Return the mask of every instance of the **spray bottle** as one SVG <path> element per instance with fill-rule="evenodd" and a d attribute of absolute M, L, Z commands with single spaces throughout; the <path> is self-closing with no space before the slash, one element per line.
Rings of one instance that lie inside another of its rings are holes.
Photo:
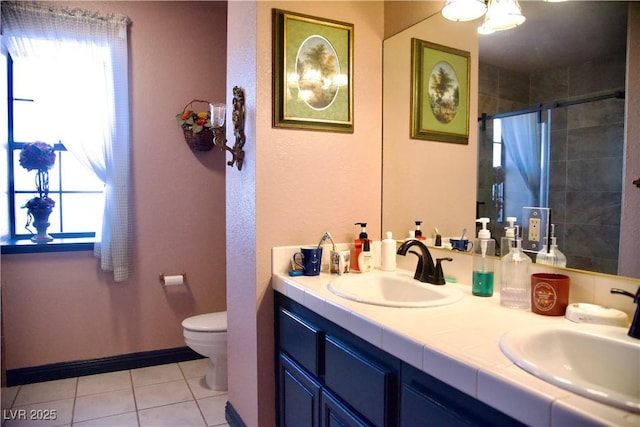
<path fill-rule="evenodd" d="M 508 227 L 505 227 L 505 236 L 501 238 L 500 245 L 500 256 L 502 257 L 508 254 L 515 238 L 515 224 L 518 218 L 514 217 L 507 217 Z"/>
<path fill-rule="evenodd" d="M 545 244 L 542 250 L 537 253 L 536 260 L 536 264 L 542 264 L 549 265 L 557 267 L 566 267 L 566 257 L 558 248 L 557 244 L 557 240 L 555 236 L 555 224 L 551 224 L 551 231 L 550 246 L 548 241 L 545 237 Z"/>
<path fill-rule="evenodd" d="M 491 219 L 488 218 L 480 218 L 475 221 L 482 224 L 482 229 L 478 231 L 478 236 L 474 244 L 473 273 L 472 294 L 476 296 L 489 297 L 493 295 L 494 277 L 494 268 L 495 242 L 491 237 L 490 231 L 486 228 Z"/>

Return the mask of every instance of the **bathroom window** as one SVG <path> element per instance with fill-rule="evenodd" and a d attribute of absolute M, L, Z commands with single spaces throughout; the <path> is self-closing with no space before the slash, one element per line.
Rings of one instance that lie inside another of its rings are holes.
<path fill-rule="evenodd" d="M 65 146 L 63 141 L 59 140 L 55 124 L 50 120 L 56 116 L 50 109 L 58 108 L 71 114 L 79 107 L 73 99 L 57 99 L 54 105 L 49 101 L 53 94 L 49 88 L 52 83 L 51 64 L 49 59 L 22 58 L 13 60 L 7 55 L 7 115 L 9 156 L 9 214 L 12 239 L 30 238 L 32 233 L 24 227 L 27 221 L 27 210 L 22 207 L 28 200 L 37 195 L 34 179 L 36 173 L 22 168 L 19 163 L 20 150 L 26 142 L 42 141 L 52 145 L 56 153 L 56 163 L 49 172 L 49 196 L 57 203 L 49 219 L 50 225 L 48 231 L 53 237 L 94 237 L 103 212 L 103 199 L 104 185 L 91 170 L 80 162 Z M 83 127 L 94 126 L 93 122 L 83 123 L 75 123 L 79 132 L 83 133 Z M 99 120 L 105 116 L 97 112 L 94 120 Z M 79 64 L 68 64 L 72 67 Z"/>
<path fill-rule="evenodd" d="M 117 13 L 102 14 L 96 11 L 36 2 L 3 2 L 0 10 L 2 26 L 2 54 L 10 64 L 5 81 L 11 82 L 7 87 L 7 122 L 6 149 L 0 151 L 9 167 L 8 180 L 0 180 L 0 191 L 9 195 L 9 228 L 0 220 L 0 236 L 16 236 L 20 229 L 17 214 L 26 189 L 19 179 L 16 155 L 21 143 L 39 141 L 55 145 L 59 158 L 55 187 L 50 195 L 59 197 L 57 216 L 49 219 L 55 221 L 48 233 L 56 237 L 71 237 L 75 234 L 96 232 L 92 251 L 100 260 L 100 269 L 112 272 L 116 282 L 128 280 L 131 271 L 130 246 L 131 224 L 130 201 L 130 149 L 129 60 L 128 43 L 130 19 Z M 2 252 L 8 252 L 5 248 L 16 244 L 2 245 Z M 78 165 L 85 166 L 89 172 L 84 172 Z M 105 183 L 103 188 L 94 177 Z M 26 81 L 20 84 L 18 75 Z M 45 248 L 50 245 L 31 245 Z"/>

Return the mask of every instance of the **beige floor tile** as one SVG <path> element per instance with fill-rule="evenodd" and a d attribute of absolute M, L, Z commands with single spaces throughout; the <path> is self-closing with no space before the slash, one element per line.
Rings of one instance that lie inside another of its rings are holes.
<path fill-rule="evenodd" d="M 14 402 L 13 406 L 23 406 L 32 404 L 64 399 L 75 397 L 77 378 L 71 378 L 69 379 L 57 380 L 31 384 L 21 386 Z"/>
<path fill-rule="evenodd" d="M 83 396 L 92 394 L 125 389 L 131 389 L 132 385 L 130 372 L 125 370 L 126 371 L 121 371 L 80 377 L 78 380 L 77 396 Z"/>
<path fill-rule="evenodd" d="M 133 391 L 128 389 L 120 390 L 77 397 L 74 412 L 74 421 L 82 421 L 130 412 L 136 411 L 134 400 Z"/>
<path fill-rule="evenodd" d="M 226 424 L 225 413 L 225 406 L 228 399 L 227 394 L 196 400 L 203 414 L 207 424 L 207 426 L 217 426 Z"/>
<path fill-rule="evenodd" d="M 192 378 L 186 380 L 196 400 L 207 397 L 211 397 L 220 395 L 227 394 L 227 391 L 211 390 L 206 384 L 205 377 L 199 378 Z"/>
<path fill-rule="evenodd" d="M 192 400 L 193 396 L 185 380 L 183 379 L 177 381 L 167 382 L 139 387 L 134 388 L 137 409 L 143 409 Z"/>
<path fill-rule="evenodd" d="M 183 373 L 185 378 L 189 379 L 193 378 L 197 378 L 204 377 L 205 373 L 205 369 L 209 362 L 209 358 L 200 359 L 184 362 L 180 362 L 179 366 Z"/>
<path fill-rule="evenodd" d="M 6 409 L 11 408 L 14 402 L 20 387 L 21 386 L 16 386 L 12 387 L 2 387 L 1 391 L 1 395 L 2 409 Z"/>
<path fill-rule="evenodd" d="M 161 365 L 131 370 L 132 379 L 134 387 L 149 385 L 178 380 L 184 378 L 182 372 L 177 363 L 172 364 Z"/>
<path fill-rule="evenodd" d="M 73 427 L 137 427 L 139 426 L 138 420 L 138 416 L 136 412 L 130 412 L 128 413 L 111 416 L 90 420 L 79 422 L 74 422 Z"/>
<path fill-rule="evenodd" d="M 203 427 L 206 425 L 195 401 L 189 401 L 166 406 L 158 407 L 139 411 L 140 427 L 174 427 L 178 426 L 185 427 L 190 427 L 194 426 Z"/>
<path fill-rule="evenodd" d="M 73 398 L 66 399 L 39 403 L 17 407 L 3 412 L 3 417 L 6 421 L 2 427 L 15 427 L 19 426 L 32 427 L 48 427 L 69 425 L 72 420 L 72 415 L 74 402 Z"/>

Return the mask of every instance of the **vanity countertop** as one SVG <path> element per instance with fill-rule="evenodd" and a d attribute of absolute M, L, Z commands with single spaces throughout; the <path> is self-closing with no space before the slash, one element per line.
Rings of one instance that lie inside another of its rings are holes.
<path fill-rule="evenodd" d="M 272 287 L 276 290 L 381 349 L 493 407 L 529 425 L 536 426 L 575 426 L 597 425 L 640 426 L 640 415 L 596 402 L 542 381 L 513 364 L 499 349 L 499 340 L 505 332 L 523 326 L 558 324 L 568 323 L 581 327 L 561 317 L 540 316 L 529 311 L 509 309 L 501 306 L 497 293 L 488 299 L 472 296 L 470 286 L 459 284 L 449 284 L 445 286 L 458 286 L 466 294 L 462 300 L 450 305 L 426 308 L 398 308 L 369 305 L 344 299 L 333 294 L 327 288 L 329 281 L 338 276 L 324 273 L 314 277 L 293 277 L 275 272 L 272 277 Z M 372 274 L 384 274 L 376 271 Z"/>

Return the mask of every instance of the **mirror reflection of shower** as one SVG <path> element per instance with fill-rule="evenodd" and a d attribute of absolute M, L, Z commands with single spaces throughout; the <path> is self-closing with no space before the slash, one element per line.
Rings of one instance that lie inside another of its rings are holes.
<path fill-rule="evenodd" d="M 624 151 L 624 92 L 611 92 L 605 94 L 543 105 L 525 110 L 482 116 L 479 120 L 479 148 L 478 189 L 479 215 L 491 218 L 492 235 L 497 238 L 503 235 L 507 217 L 516 217 L 521 225 L 523 206 L 551 207 L 551 223 L 555 224 L 558 245 L 567 257 L 567 266 L 606 273 L 616 273 L 620 232 L 621 193 Z"/>

